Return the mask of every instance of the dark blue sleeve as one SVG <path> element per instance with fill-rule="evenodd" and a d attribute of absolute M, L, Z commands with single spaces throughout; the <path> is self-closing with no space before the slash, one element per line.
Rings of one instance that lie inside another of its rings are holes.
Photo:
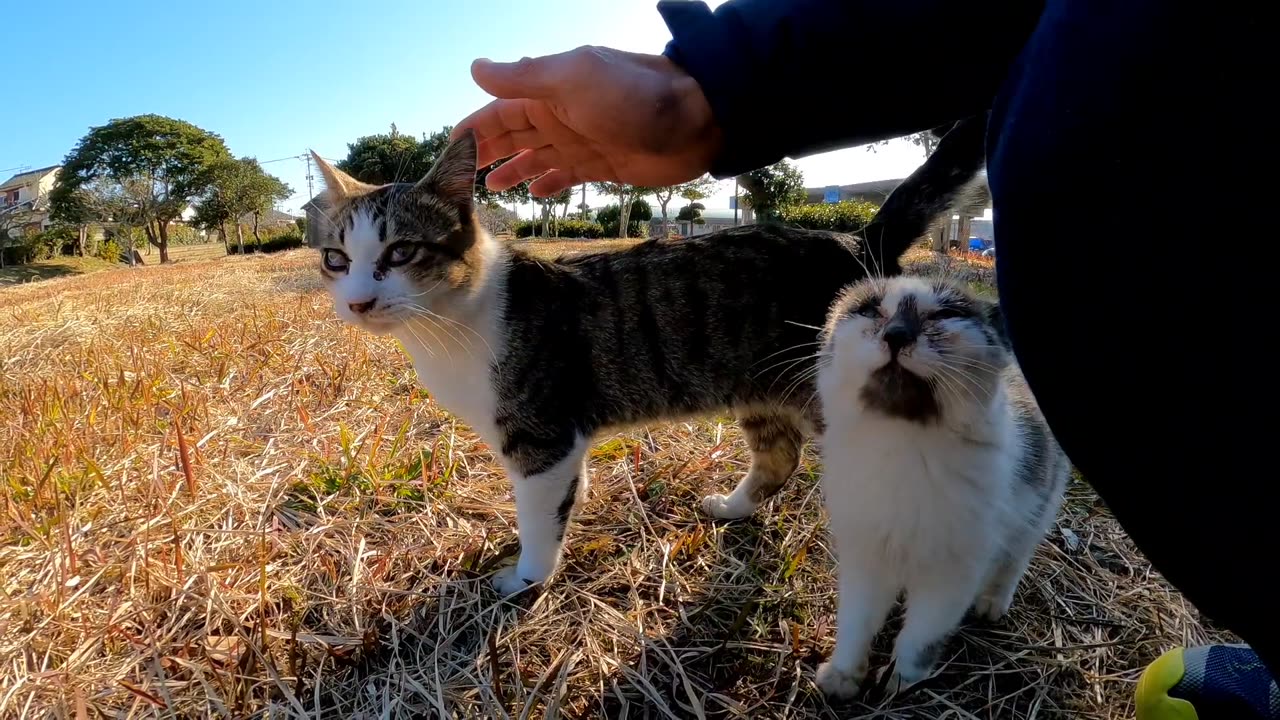
<path fill-rule="evenodd" d="M 711 11 L 702 1 L 662 0 L 657 7 L 673 36 L 664 53 L 699 82 L 723 134 L 723 148 L 711 170 L 718 177 L 732 176 L 774 163 L 785 156 L 796 157 L 926 130 L 987 109 L 1041 13 L 1042 4 L 1033 0 L 732 0 Z"/>

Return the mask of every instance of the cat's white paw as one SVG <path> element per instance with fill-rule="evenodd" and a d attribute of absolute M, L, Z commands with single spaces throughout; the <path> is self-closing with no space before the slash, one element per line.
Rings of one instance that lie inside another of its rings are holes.
<path fill-rule="evenodd" d="M 534 584 L 533 582 L 524 578 L 518 571 L 517 565 L 510 565 L 496 572 L 491 581 L 494 588 L 500 596 L 505 597 L 523 590 Z"/>
<path fill-rule="evenodd" d="M 895 666 L 884 686 L 885 692 L 892 694 L 896 694 L 929 677 L 933 668 L 922 668 L 910 665 L 904 666 L 900 663 L 895 662 Z"/>
<path fill-rule="evenodd" d="M 859 691 L 861 679 L 855 669 L 845 669 L 836 667 L 831 661 L 822 663 L 818 668 L 816 675 L 816 683 L 819 688 L 827 697 L 844 700 L 855 698 Z"/>
<path fill-rule="evenodd" d="M 703 498 L 702 503 L 703 511 L 712 517 L 729 520 L 745 518 L 752 514 L 756 507 L 743 507 L 732 496 L 720 494 L 712 494 Z"/>
<path fill-rule="evenodd" d="M 977 598 L 972 608 L 974 615 L 987 621 L 996 622 L 1004 618 L 1011 606 L 1011 599 L 999 598 L 993 598 L 983 594 Z"/>

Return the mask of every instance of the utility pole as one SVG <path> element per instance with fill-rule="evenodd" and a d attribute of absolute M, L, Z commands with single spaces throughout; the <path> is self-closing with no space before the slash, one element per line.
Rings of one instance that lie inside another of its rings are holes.
<path fill-rule="evenodd" d="M 734 227 L 738 226 L 739 222 L 739 184 L 737 179 L 735 176 L 735 186 L 733 206 L 734 206 Z"/>
<path fill-rule="evenodd" d="M 308 187 L 309 200 L 314 199 L 313 187 L 312 158 L 309 153 L 303 153 L 301 157 L 306 161 L 307 167 L 306 179 Z"/>

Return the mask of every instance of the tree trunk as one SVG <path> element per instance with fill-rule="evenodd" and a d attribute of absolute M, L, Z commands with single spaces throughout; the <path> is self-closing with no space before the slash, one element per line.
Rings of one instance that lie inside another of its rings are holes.
<path fill-rule="evenodd" d="M 146 249 L 148 255 L 151 254 L 151 247 L 158 247 L 158 243 L 155 226 L 153 225 L 151 221 L 148 221 L 143 229 L 148 241 Z"/>
<path fill-rule="evenodd" d="M 628 237 L 629 224 L 631 208 L 631 199 L 630 194 L 624 194 L 621 198 L 619 221 L 619 237 L 625 239 Z"/>
<path fill-rule="evenodd" d="M 543 204 L 542 207 L 542 216 L 543 238 L 550 238 L 550 220 L 552 213 L 549 205 Z"/>
<path fill-rule="evenodd" d="M 260 246 L 261 244 L 261 240 L 259 234 L 259 223 L 260 215 L 256 210 L 253 214 L 253 220 L 252 233 L 256 244 Z"/>
<path fill-rule="evenodd" d="M 78 250 L 81 257 L 86 257 L 87 226 L 83 225 L 78 226 L 77 242 Z"/>
<path fill-rule="evenodd" d="M 160 260 L 161 264 L 166 264 L 169 262 L 168 249 L 168 221 L 159 221 L 158 226 L 158 233 L 160 240 L 158 245 L 160 256 Z"/>
<path fill-rule="evenodd" d="M 222 240 L 224 244 L 224 248 L 229 254 L 230 250 L 229 241 L 225 222 L 221 222 L 219 226 L 219 232 Z"/>

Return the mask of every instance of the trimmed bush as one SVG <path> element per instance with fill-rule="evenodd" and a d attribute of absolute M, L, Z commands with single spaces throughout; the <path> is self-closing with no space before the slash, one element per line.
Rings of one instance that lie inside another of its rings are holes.
<path fill-rule="evenodd" d="M 108 239 L 98 244 L 96 256 L 108 262 L 115 263 L 119 263 L 123 255 L 123 250 L 119 244 L 113 239 Z"/>
<path fill-rule="evenodd" d="M 636 199 L 632 204 L 628 225 L 629 231 L 627 237 L 647 237 L 648 233 L 647 225 L 653 216 L 652 209 L 649 203 L 643 199 Z M 616 204 L 611 204 L 600 209 L 596 214 L 596 222 L 603 226 L 603 237 L 620 237 L 619 229 L 620 221 L 620 206 Z"/>
<path fill-rule="evenodd" d="M 780 209 L 779 218 L 784 224 L 807 229 L 846 232 L 855 232 L 862 229 L 874 216 L 879 207 L 869 202 L 846 200 L 838 203 L 789 205 Z"/>
<path fill-rule="evenodd" d="M 599 239 L 604 236 L 604 230 L 599 223 L 574 219 L 565 219 L 555 221 L 554 228 L 558 228 L 559 237 L 568 238 Z M 541 234 L 542 223 L 539 221 L 521 220 L 514 225 L 514 233 L 517 238 L 523 238 L 532 237 L 535 230 Z"/>
<path fill-rule="evenodd" d="M 259 233 L 262 239 L 262 243 L 257 243 L 252 236 L 245 236 L 244 253 L 247 254 L 259 252 L 264 253 L 272 253 L 301 247 L 305 244 L 303 234 L 295 227 L 261 229 Z M 240 254 L 240 248 L 237 242 L 232 241 L 228 248 L 228 255 Z"/>

